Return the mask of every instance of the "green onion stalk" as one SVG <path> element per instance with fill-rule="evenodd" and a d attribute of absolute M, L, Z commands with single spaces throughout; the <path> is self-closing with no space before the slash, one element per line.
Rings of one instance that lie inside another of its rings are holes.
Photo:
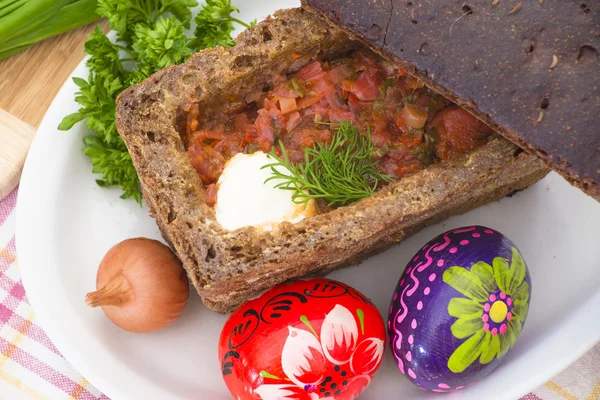
<path fill-rule="evenodd" d="M 5 58 L 47 38 L 58 35 L 99 19 L 100 17 L 96 12 L 97 0 L 0 0 L 0 59 Z"/>

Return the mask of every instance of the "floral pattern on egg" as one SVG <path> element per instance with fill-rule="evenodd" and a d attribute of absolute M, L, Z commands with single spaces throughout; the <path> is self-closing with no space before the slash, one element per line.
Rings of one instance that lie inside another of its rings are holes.
<path fill-rule="evenodd" d="M 353 400 L 370 384 L 383 359 L 385 344 L 385 326 L 380 314 L 372 302 L 358 291 L 340 282 L 327 279 L 311 279 L 282 284 L 247 302 L 234 312 L 224 326 L 219 343 L 219 355 L 223 377 L 234 398 L 258 400 L 318 400 L 322 399 Z"/>
<path fill-rule="evenodd" d="M 392 300 L 388 320 L 388 331 L 390 348 L 399 369 L 411 381 L 424 390 L 443 392 L 459 389 L 476 382 L 491 372 L 514 345 L 521 331 L 528 312 L 531 287 L 531 282 L 526 265 L 517 247 L 508 238 L 496 231 L 480 225 L 452 230 L 436 237 L 421 249 L 408 265 L 398 284 Z"/>

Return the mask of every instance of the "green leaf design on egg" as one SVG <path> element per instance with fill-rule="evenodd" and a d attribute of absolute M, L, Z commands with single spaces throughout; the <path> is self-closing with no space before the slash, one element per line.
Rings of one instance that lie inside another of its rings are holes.
<path fill-rule="evenodd" d="M 512 257 L 510 261 L 500 257 L 493 258 L 492 265 L 479 261 L 471 266 L 470 270 L 457 266 L 450 267 L 443 273 L 443 281 L 465 297 L 456 297 L 451 299 L 448 305 L 448 314 L 458 319 L 451 325 L 451 333 L 458 339 L 466 339 L 449 357 L 447 365 L 453 373 L 462 373 L 478 359 L 480 363 L 486 364 L 497 358 L 503 357 L 514 344 L 521 331 L 523 323 L 527 315 L 530 289 L 528 283 L 525 279 L 526 273 L 525 262 L 517 249 L 512 246 Z"/>

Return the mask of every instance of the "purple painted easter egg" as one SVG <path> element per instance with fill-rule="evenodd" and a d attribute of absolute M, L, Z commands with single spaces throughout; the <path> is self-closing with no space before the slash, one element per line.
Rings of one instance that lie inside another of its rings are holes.
<path fill-rule="evenodd" d="M 440 235 L 429 242 L 411 259 L 400 279 L 392 298 L 388 320 L 388 338 L 393 357 L 401 373 L 422 389 L 440 392 L 452 391 L 473 384 L 491 372 L 514 345 L 521 331 L 528 312 L 531 289 L 531 281 L 527 267 L 520 252 L 512 241 L 497 231 L 481 226 L 472 226 L 452 230 Z"/>

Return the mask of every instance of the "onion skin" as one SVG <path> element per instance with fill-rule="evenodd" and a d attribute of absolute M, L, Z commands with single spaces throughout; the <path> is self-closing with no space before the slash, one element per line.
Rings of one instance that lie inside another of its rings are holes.
<path fill-rule="evenodd" d="M 128 331 L 141 333 L 157 331 L 170 325 L 182 314 L 189 296 L 189 285 L 187 275 L 179 260 L 171 250 L 159 241 L 143 238 L 134 238 L 118 243 L 109 250 L 101 262 L 97 274 L 96 285 L 97 291 L 87 294 L 86 303 L 93 307 L 101 306 L 107 317 L 118 326 Z"/>

